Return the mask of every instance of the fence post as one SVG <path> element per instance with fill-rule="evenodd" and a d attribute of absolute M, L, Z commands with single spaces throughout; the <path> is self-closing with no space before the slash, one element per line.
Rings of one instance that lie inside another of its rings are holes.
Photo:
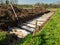
<path fill-rule="evenodd" d="M 37 24 L 38 20 L 36 20 L 35 25 L 35 30 L 33 32 L 33 36 L 34 36 L 36 32 L 38 27 Z"/>

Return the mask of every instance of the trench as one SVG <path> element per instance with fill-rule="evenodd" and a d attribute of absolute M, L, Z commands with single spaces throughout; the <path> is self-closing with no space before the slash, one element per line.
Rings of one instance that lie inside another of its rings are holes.
<path fill-rule="evenodd" d="M 33 33 L 35 29 L 36 23 L 36 19 L 37 21 L 37 30 L 39 30 L 44 24 L 45 22 L 46 24 L 46 20 L 47 22 L 50 18 L 54 13 L 55 12 L 50 12 L 46 13 L 40 16 L 36 17 L 33 19 L 27 21 L 19 25 L 18 26 L 18 27 L 11 28 L 12 31 L 9 32 L 12 33 L 19 34 L 17 36 L 21 38 L 23 38 L 29 34 Z"/>

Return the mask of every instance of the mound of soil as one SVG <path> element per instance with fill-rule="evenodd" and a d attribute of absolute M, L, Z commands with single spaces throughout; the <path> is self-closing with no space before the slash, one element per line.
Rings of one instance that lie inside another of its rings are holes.
<path fill-rule="evenodd" d="M 15 6 L 13 6 L 14 9 L 18 17 L 18 20 L 17 22 L 16 18 L 12 9 L 10 5 L 7 6 L 0 6 L 0 28 L 7 28 L 9 26 L 17 26 L 17 23 L 19 21 L 20 24 L 27 21 L 32 19 L 38 16 L 42 16 L 40 15 L 43 14 L 47 12 L 49 11 L 45 11 L 47 10 L 41 8 L 29 9 L 20 9 Z"/>

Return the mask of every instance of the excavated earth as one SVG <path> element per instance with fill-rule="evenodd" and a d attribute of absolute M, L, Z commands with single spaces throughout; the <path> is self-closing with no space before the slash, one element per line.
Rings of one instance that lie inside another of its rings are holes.
<path fill-rule="evenodd" d="M 39 7 L 38 9 L 38 7 L 33 9 L 20 9 L 15 6 L 13 6 L 14 9 L 18 17 L 15 17 L 15 15 L 10 5 L 6 6 L 0 6 L 0 29 L 7 29 L 7 27 L 12 26 L 10 27 L 17 26 L 19 20 L 19 24 L 21 24 L 34 18 L 41 16 L 45 13 L 51 12 L 46 10 L 47 9 L 41 8 Z M 18 20 L 15 19 L 18 18 Z"/>

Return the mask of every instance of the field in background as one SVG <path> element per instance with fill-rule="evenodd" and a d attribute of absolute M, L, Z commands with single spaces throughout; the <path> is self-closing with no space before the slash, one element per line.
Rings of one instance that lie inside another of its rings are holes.
<path fill-rule="evenodd" d="M 17 5 L 18 8 L 33 8 L 33 6 L 31 5 Z"/>

